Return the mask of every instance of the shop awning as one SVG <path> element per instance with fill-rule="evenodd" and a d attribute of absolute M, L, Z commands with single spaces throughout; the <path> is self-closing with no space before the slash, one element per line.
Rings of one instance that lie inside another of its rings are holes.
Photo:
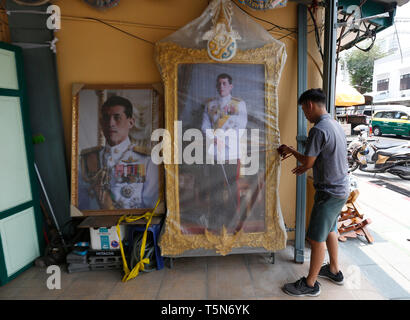
<path fill-rule="evenodd" d="M 363 104 L 365 103 L 365 99 L 364 95 L 363 95 L 350 85 L 343 83 L 339 82 L 341 83 L 337 83 L 336 90 L 335 106 L 340 107 L 348 107 L 350 106 Z"/>

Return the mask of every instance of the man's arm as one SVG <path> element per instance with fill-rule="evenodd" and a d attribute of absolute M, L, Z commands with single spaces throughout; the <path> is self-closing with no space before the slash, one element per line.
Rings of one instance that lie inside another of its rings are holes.
<path fill-rule="evenodd" d="M 279 152 L 282 157 L 286 157 L 286 155 L 291 154 L 297 159 L 297 161 L 301 163 L 301 165 L 293 169 L 292 172 L 293 173 L 297 175 L 300 175 L 304 173 L 308 170 L 313 167 L 314 164 L 317 157 L 318 156 L 308 156 L 300 153 L 292 147 L 286 145 L 282 145 L 279 149 Z"/>
<path fill-rule="evenodd" d="M 305 147 L 305 153 L 301 154 L 291 147 L 283 145 L 278 148 L 278 152 L 284 157 L 289 154 L 294 155 L 301 165 L 293 169 L 292 172 L 298 175 L 302 174 L 309 169 L 313 167 L 316 159 L 322 151 L 326 143 L 326 138 L 324 132 L 314 127 L 309 131 L 309 135 Z"/>

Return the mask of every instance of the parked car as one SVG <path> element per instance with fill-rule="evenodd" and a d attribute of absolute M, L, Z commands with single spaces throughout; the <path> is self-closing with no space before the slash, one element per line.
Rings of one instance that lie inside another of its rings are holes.
<path fill-rule="evenodd" d="M 377 111 L 373 116 L 371 120 L 371 130 L 375 136 L 380 136 L 383 134 L 390 134 L 403 135 L 410 136 L 410 107 L 409 110 L 391 110 Z"/>

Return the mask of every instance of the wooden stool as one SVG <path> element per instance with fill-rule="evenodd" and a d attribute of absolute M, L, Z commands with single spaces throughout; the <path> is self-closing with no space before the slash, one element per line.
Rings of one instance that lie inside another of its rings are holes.
<path fill-rule="evenodd" d="M 355 189 L 357 190 L 352 191 L 339 217 L 338 222 L 339 241 L 345 242 L 349 238 L 357 238 L 357 236 L 364 236 L 369 243 L 373 243 L 374 240 L 366 226 L 371 223 L 371 219 L 363 219 L 363 214 L 360 214 L 360 209 L 356 202 L 356 200 L 359 195 L 359 190 Z"/>

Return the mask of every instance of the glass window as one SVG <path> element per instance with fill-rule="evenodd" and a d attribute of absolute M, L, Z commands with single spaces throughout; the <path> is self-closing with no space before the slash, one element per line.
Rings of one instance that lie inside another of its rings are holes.
<path fill-rule="evenodd" d="M 395 116 L 395 112 L 385 112 L 383 118 L 388 118 L 393 119 Z"/>
<path fill-rule="evenodd" d="M 395 119 L 400 119 L 401 115 L 401 112 L 396 112 L 394 116 Z"/>
<path fill-rule="evenodd" d="M 375 114 L 374 117 L 375 118 L 382 118 L 383 117 L 383 113 L 381 112 L 379 112 Z"/>
<path fill-rule="evenodd" d="M 377 83 L 377 91 L 384 91 L 388 90 L 389 86 L 389 79 L 381 79 L 383 80 L 378 80 Z"/>
<path fill-rule="evenodd" d="M 409 118 L 408 114 L 401 112 L 400 115 L 400 120 L 402 116 L 403 118 L 403 116 L 407 118 L 408 119 Z"/>
<path fill-rule="evenodd" d="M 400 90 L 405 90 L 410 89 L 410 74 L 405 74 L 400 77 Z"/>

